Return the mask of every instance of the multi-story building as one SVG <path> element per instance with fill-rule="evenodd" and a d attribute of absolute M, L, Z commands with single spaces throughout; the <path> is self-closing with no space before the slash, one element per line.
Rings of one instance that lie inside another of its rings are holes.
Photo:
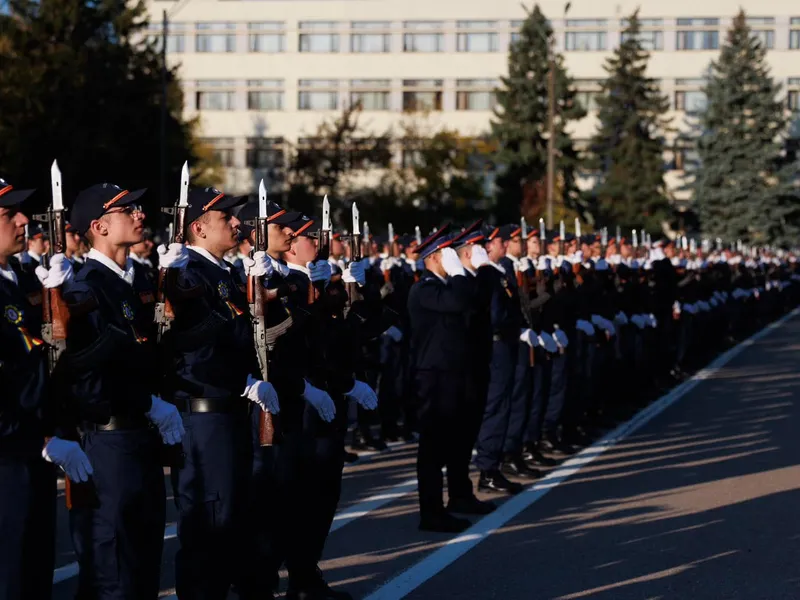
<path fill-rule="evenodd" d="M 297 145 L 314 134 L 321 121 L 335 117 L 348 104 L 359 100 L 363 106 L 362 125 L 379 133 L 397 125 L 406 110 L 426 110 L 431 128 L 456 128 L 464 137 L 488 133 L 494 99 L 493 90 L 506 70 L 508 45 L 515 39 L 526 12 L 518 0 L 151 0 L 148 4 L 154 37 L 160 35 L 163 10 L 169 17 L 167 53 L 170 64 L 179 64 L 185 92 L 185 112 L 201 117 L 203 135 L 213 146 L 226 169 L 226 188 L 236 192 L 252 190 L 254 181 L 280 170 L 288 144 Z M 704 107 L 703 74 L 715 57 L 740 6 L 747 11 L 749 23 L 766 46 L 773 76 L 784 84 L 786 108 L 800 115 L 800 4 L 794 0 L 675 0 L 666 3 L 653 0 L 573 0 L 569 7 L 561 0 L 544 0 L 538 3 L 556 31 L 556 50 L 562 53 L 588 114 L 571 132 L 580 145 L 588 140 L 596 127 L 595 102 L 604 73 L 603 64 L 620 42 L 627 17 L 640 6 L 641 36 L 651 54 L 649 75 L 658 80 L 671 102 L 675 126 L 686 129 L 685 116 Z M 692 149 L 676 136 L 664 158 L 667 181 L 677 199 L 686 195 L 679 190 L 685 164 L 690 163 Z"/>

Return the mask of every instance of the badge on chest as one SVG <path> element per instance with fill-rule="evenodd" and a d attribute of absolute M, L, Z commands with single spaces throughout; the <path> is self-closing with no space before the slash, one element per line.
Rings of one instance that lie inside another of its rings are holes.
<path fill-rule="evenodd" d="M 141 344 L 147 341 L 147 337 L 140 335 L 136 328 L 134 321 L 135 321 L 136 314 L 134 309 L 128 301 L 122 301 L 121 307 L 123 316 L 129 323 L 136 342 Z"/>
<path fill-rule="evenodd" d="M 30 352 L 35 347 L 43 345 L 44 341 L 31 335 L 24 325 L 24 314 L 21 309 L 14 305 L 7 305 L 4 309 L 3 313 L 6 320 L 17 329 L 26 352 Z"/>
<path fill-rule="evenodd" d="M 221 280 L 217 285 L 217 289 L 220 299 L 224 302 L 231 312 L 231 317 L 236 317 L 242 315 L 243 311 L 238 308 L 230 299 L 230 290 L 227 283 Z"/>

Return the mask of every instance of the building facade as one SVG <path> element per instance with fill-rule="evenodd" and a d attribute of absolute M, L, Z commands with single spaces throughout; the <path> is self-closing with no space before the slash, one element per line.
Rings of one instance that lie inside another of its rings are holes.
<path fill-rule="evenodd" d="M 168 14 L 167 56 L 170 64 L 179 65 L 184 87 L 186 115 L 201 117 L 203 137 L 214 147 L 226 171 L 226 188 L 235 193 L 251 191 L 259 178 L 278 179 L 288 146 L 301 146 L 323 120 L 336 117 L 348 103 L 362 102 L 361 125 L 378 133 L 397 127 L 406 110 L 424 110 L 427 128 L 454 128 L 467 137 L 488 133 L 494 99 L 492 91 L 506 71 L 508 46 L 516 37 L 525 13 L 519 0 L 171 0 L 149 1 L 152 36 L 161 36 L 163 10 Z M 666 3 L 653 0 L 572 0 L 568 10 L 563 0 L 538 2 L 556 32 L 556 50 L 562 53 L 588 115 L 571 129 L 579 145 L 587 142 L 596 127 L 595 102 L 607 58 L 620 42 L 626 18 L 639 6 L 643 41 L 651 51 L 649 75 L 658 80 L 671 103 L 673 126 L 686 130 L 688 116 L 704 106 L 703 73 L 717 55 L 739 6 L 747 12 L 751 26 L 767 47 L 773 77 L 784 84 L 786 109 L 800 114 L 800 4 L 794 0 L 676 0 Z M 691 161 L 692 148 L 675 135 L 665 156 L 666 180 L 676 200 L 686 199 L 681 189 L 684 165 Z M 402 148 L 397 149 L 398 165 L 402 160 Z"/>

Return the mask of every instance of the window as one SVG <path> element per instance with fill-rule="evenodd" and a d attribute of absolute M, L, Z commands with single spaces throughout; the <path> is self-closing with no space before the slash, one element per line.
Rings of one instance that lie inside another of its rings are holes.
<path fill-rule="evenodd" d="M 495 97 L 494 90 L 497 86 L 497 81 L 490 79 L 482 79 L 478 80 L 457 80 L 456 85 L 457 89 L 456 106 L 457 110 L 484 111 L 492 111 L 495 105 Z"/>
<path fill-rule="evenodd" d="M 719 18 L 681 18 L 677 20 L 678 27 L 676 43 L 678 50 L 715 50 L 719 48 Z"/>
<path fill-rule="evenodd" d="M 351 90 L 350 99 L 351 105 L 360 104 L 364 111 L 386 111 L 391 110 L 390 101 L 390 80 L 352 80 L 350 83 Z"/>
<path fill-rule="evenodd" d="M 168 27 L 167 44 L 167 54 L 181 53 L 185 53 L 185 34 L 186 24 L 182 23 L 170 23 Z M 149 26 L 149 38 L 155 45 L 156 51 L 161 52 L 162 48 L 162 24 L 152 23 Z"/>
<path fill-rule="evenodd" d="M 684 111 L 689 114 L 693 114 L 704 111 L 707 106 L 707 98 L 703 89 L 706 83 L 704 79 L 677 79 L 675 83 L 676 88 L 675 97 L 675 110 Z"/>
<path fill-rule="evenodd" d="M 236 109 L 235 102 L 235 90 L 236 84 L 234 81 L 218 80 L 202 80 L 197 82 L 196 101 L 196 108 L 200 110 L 231 111 Z"/>
<path fill-rule="evenodd" d="M 800 78 L 790 78 L 788 81 L 788 86 L 787 101 L 788 109 L 793 113 L 800 113 Z"/>
<path fill-rule="evenodd" d="M 404 22 L 404 52 L 435 53 L 444 51 L 444 35 L 442 31 L 443 26 L 441 22 L 417 21 Z"/>
<path fill-rule="evenodd" d="M 351 29 L 354 31 L 351 34 L 351 52 L 356 53 L 386 53 L 391 51 L 391 37 L 390 33 L 391 25 L 389 22 L 351 22 Z"/>
<path fill-rule="evenodd" d="M 274 111 L 283 110 L 283 100 L 284 96 L 283 85 L 283 80 L 251 80 L 247 82 L 248 90 L 247 96 L 248 110 L 255 111 Z"/>
<path fill-rule="evenodd" d="M 663 50 L 663 19 L 639 19 L 640 31 L 637 37 L 643 49 L 650 51 L 659 50 Z M 621 43 L 626 42 L 631 35 L 623 31 L 621 35 Z M 621 27 L 626 28 L 628 25 L 628 19 L 624 19 L 620 21 Z"/>
<path fill-rule="evenodd" d="M 596 99 L 602 95 L 602 80 L 588 79 L 581 79 L 573 81 L 576 90 L 575 99 L 586 112 L 593 112 L 598 110 L 599 106 Z"/>
<path fill-rule="evenodd" d="M 567 31 L 565 34 L 565 47 L 567 51 L 601 51 L 606 49 L 607 24 L 607 20 L 578 19 L 566 20 Z"/>
<path fill-rule="evenodd" d="M 279 171 L 283 169 L 284 163 L 284 141 L 282 137 L 268 137 L 264 138 L 247 138 L 246 163 L 247 167 L 253 169 L 266 169 Z M 269 178 L 273 181 L 276 181 L 274 172 Z"/>
<path fill-rule="evenodd" d="M 231 53 L 236 51 L 235 23 L 196 23 L 196 41 L 195 48 L 197 53 Z"/>
<path fill-rule="evenodd" d="M 285 51 L 285 42 L 284 23 L 279 22 L 248 23 L 248 43 L 250 52 L 265 53 L 280 53 Z"/>
<path fill-rule="evenodd" d="M 496 28 L 496 23 L 492 21 L 458 21 L 457 26 L 459 31 L 457 35 L 457 48 L 458 52 L 496 52 L 498 49 L 498 34 L 494 31 Z"/>
<path fill-rule="evenodd" d="M 790 19 L 790 31 L 789 48 L 795 50 L 800 49 L 800 17 L 794 17 Z"/>
<path fill-rule="evenodd" d="M 698 166 L 700 162 L 699 155 L 697 151 L 695 143 L 691 140 L 687 139 L 677 139 L 674 144 L 672 151 L 673 156 L 671 162 L 667 166 L 668 170 L 686 171 Z"/>
<path fill-rule="evenodd" d="M 338 81 L 334 80 L 299 80 L 299 89 L 298 106 L 299 110 L 317 110 L 321 111 L 336 110 L 338 106 Z"/>
<path fill-rule="evenodd" d="M 339 52 L 339 34 L 335 33 L 336 27 L 336 23 L 332 22 L 300 22 L 299 27 L 301 31 L 309 32 L 300 34 L 299 47 L 300 52 L 317 53 L 335 53 Z"/>
<path fill-rule="evenodd" d="M 403 80 L 403 111 L 438 111 L 442 109 L 442 96 L 443 80 Z"/>
<path fill-rule="evenodd" d="M 774 49 L 775 35 L 774 27 L 775 21 L 774 17 L 747 17 L 747 24 L 751 27 L 753 36 L 760 40 L 762 47 L 766 49 Z"/>
<path fill-rule="evenodd" d="M 212 148 L 214 156 L 221 166 L 226 168 L 235 167 L 235 140 L 232 138 L 204 138 L 203 142 Z"/>
<path fill-rule="evenodd" d="M 511 43 L 514 43 L 520 40 L 522 35 L 521 30 L 525 22 L 520 20 L 511 21 Z"/>

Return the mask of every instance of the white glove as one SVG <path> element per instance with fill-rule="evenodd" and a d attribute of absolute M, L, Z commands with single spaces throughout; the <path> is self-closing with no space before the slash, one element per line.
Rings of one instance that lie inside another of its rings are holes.
<path fill-rule="evenodd" d="M 162 244 L 158 246 L 157 251 L 159 255 L 159 269 L 168 269 L 173 268 L 178 269 L 185 268 L 189 261 L 190 256 L 187 249 L 183 244 L 171 243 L 168 248 Z"/>
<path fill-rule="evenodd" d="M 393 340 L 393 341 L 398 343 L 402 341 L 403 335 L 401 331 L 395 326 L 392 326 L 383 333 Z"/>
<path fill-rule="evenodd" d="M 539 341 L 540 345 L 544 347 L 547 352 L 551 353 L 555 353 L 558 351 L 558 347 L 555 341 L 551 335 L 545 332 L 542 332 L 539 337 Z"/>
<path fill-rule="evenodd" d="M 273 274 L 274 270 L 271 262 L 267 257 L 266 252 L 262 251 L 258 251 L 253 254 L 253 257 L 244 257 L 243 260 L 245 275 L 249 277 L 264 277 L 268 278 Z"/>
<path fill-rule="evenodd" d="M 456 252 L 451 248 L 447 247 L 441 250 L 442 256 L 442 265 L 445 271 L 450 277 L 461 276 L 465 276 L 465 270 Z"/>
<path fill-rule="evenodd" d="M 377 408 L 378 402 L 377 396 L 370 386 L 363 382 L 355 380 L 353 388 L 345 395 L 355 400 L 363 408 L 367 410 L 373 410 Z"/>
<path fill-rule="evenodd" d="M 314 262 L 308 262 L 307 267 L 310 272 L 310 278 L 312 282 L 324 281 L 326 286 L 330 282 L 332 275 L 332 271 L 329 263 L 323 260 L 319 260 Z"/>
<path fill-rule="evenodd" d="M 271 383 L 258 380 L 249 375 L 247 375 L 246 387 L 242 395 L 259 406 L 264 411 L 272 414 L 276 414 L 280 412 L 280 408 L 277 393 Z"/>
<path fill-rule="evenodd" d="M 645 328 L 647 321 L 646 316 L 639 314 L 631 316 L 631 321 L 635 324 L 638 329 L 642 330 Z"/>
<path fill-rule="evenodd" d="M 36 267 L 35 272 L 42 285 L 46 288 L 50 289 L 59 287 L 72 279 L 74 274 L 72 264 L 62 252 L 54 255 L 50 261 L 50 266 L 49 270 L 40 265 Z"/>
<path fill-rule="evenodd" d="M 150 410 L 146 413 L 146 417 L 158 427 L 160 435 L 165 444 L 170 445 L 174 445 L 180 443 L 185 432 L 181 416 L 176 407 L 170 403 L 163 401 L 159 396 L 152 396 L 152 405 Z"/>
<path fill-rule="evenodd" d="M 42 457 L 47 461 L 55 464 L 62 468 L 71 481 L 78 483 L 82 483 L 87 482 L 93 473 L 93 469 L 86 455 L 77 442 L 64 440 L 54 436 L 48 442 L 42 451 Z"/>
<path fill-rule="evenodd" d="M 335 416 L 336 412 L 335 406 L 330 396 L 324 391 L 313 386 L 306 381 L 303 394 L 304 399 L 316 409 L 321 419 L 326 422 L 331 422 Z"/>
<path fill-rule="evenodd" d="M 567 349 L 569 342 L 568 337 L 564 331 L 560 329 L 556 329 L 553 335 L 556 343 L 560 349 Z"/>
<path fill-rule="evenodd" d="M 576 329 L 577 329 L 583 332 L 587 335 L 594 335 L 595 329 L 593 325 L 587 321 L 582 319 L 578 319 L 576 323 Z"/>
<path fill-rule="evenodd" d="M 490 262 L 487 252 L 483 246 L 475 245 L 472 250 L 471 259 L 472 265 L 476 270 Z"/>
<path fill-rule="evenodd" d="M 380 266 L 380 271 L 385 272 L 390 271 L 395 265 L 395 260 L 392 258 L 381 259 Z"/>
<path fill-rule="evenodd" d="M 532 348 L 536 348 L 539 344 L 538 337 L 536 333 L 531 329 L 521 329 L 520 337 L 520 341 L 527 344 Z"/>
<path fill-rule="evenodd" d="M 647 316 L 647 321 L 651 328 L 657 328 L 658 324 L 657 320 L 654 314 L 650 314 L 648 315 Z"/>
<path fill-rule="evenodd" d="M 581 250 L 577 250 L 572 256 L 571 260 L 572 264 L 582 264 L 584 259 L 584 256 L 582 251 Z"/>
<path fill-rule="evenodd" d="M 357 261 L 350 264 L 343 272 L 342 278 L 345 283 L 356 283 L 362 286 L 366 284 L 366 271 L 364 265 L 361 261 Z"/>
<path fill-rule="evenodd" d="M 532 263 L 531 259 L 527 257 L 522 257 L 517 264 L 517 270 L 524 273 L 532 269 Z"/>
<path fill-rule="evenodd" d="M 624 325 L 628 324 L 629 320 L 627 316 L 623 311 L 619 311 L 615 317 L 613 322 L 617 325 L 623 326 Z"/>

